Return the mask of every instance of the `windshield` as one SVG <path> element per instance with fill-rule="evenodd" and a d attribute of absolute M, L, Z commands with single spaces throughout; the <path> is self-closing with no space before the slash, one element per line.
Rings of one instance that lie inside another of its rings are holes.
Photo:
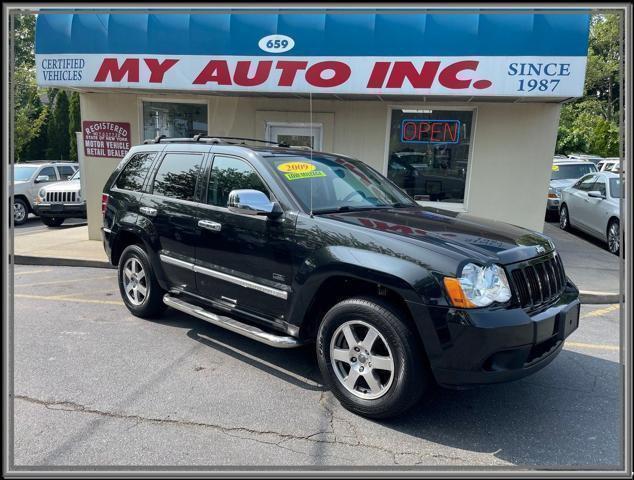
<path fill-rule="evenodd" d="M 315 213 L 384 207 L 417 206 L 413 200 L 384 177 L 377 173 L 362 162 L 334 156 L 319 154 L 310 158 L 310 155 L 303 156 L 273 157 L 272 163 L 277 173 L 305 211 Z"/>
<path fill-rule="evenodd" d="M 620 198 L 621 196 L 621 182 L 620 178 L 612 178 L 609 180 L 610 184 L 610 196 L 613 198 Z"/>
<path fill-rule="evenodd" d="M 25 181 L 29 180 L 37 169 L 37 167 L 29 166 L 14 166 L 14 181 Z"/>
<path fill-rule="evenodd" d="M 551 180 L 576 179 L 581 177 L 589 173 L 597 171 L 596 166 L 590 163 L 585 164 L 559 165 L 553 165 L 552 167 Z"/>

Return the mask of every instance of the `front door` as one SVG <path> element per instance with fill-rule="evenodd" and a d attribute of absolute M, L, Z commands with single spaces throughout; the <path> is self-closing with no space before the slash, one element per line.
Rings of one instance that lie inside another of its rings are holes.
<path fill-rule="evenodd" d="M 283 123 L 269 122 L 267 125 L 267 140 L 279 143 L 283 143 L 295 147 L 310 147 L 316 150 L 322 150 L 322 136 L 323 128 L 322 124 L 317 124 L 293 123 Z"/>
<path fill-rule="evenodd" d="M 242 189 L 260 190 L 270 196 L 270 192 L 252 165 L 242 158 L 224 155 L 215 155 L 207 186 L 206 203 L 200 205 L 198 218 L 199 240 L 196 256 L 196 281 L 199 293 L 219 307 L 249 315 L 255 315 L 269 321 L 279 323 L 283 321 L 290 293 L 291 275 L 291 255 L 290 240 L 294 227 L 294 220 L 283 215 L 280 219 L 234 213 L 228 210 L 227 201 L 231 190 Z"/>

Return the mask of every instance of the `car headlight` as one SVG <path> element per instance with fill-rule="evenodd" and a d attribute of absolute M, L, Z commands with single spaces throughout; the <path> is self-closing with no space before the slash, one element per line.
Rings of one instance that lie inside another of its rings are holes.
<path fill-rule="evenodd" d="M 40 198 L 44 199 L 46 197 L 46 193 L 44 188 L 43 188 L 39 190 L 38 195 Z"/>
<path fill-rule="evenodd" d="M 557 188 L 549 188 L 548 197 L 551 198 L 557 198 L 557 199 L 561 197 L 561 189 Z"/>
<path fill-rule="evenodd" d="M 445 277 L 444 282 L 447 293 L 453 306 L 464 308 L 474 308 L 487 306 L 495 302 L 503 303 L 508 301 L 512 296 L 507 277 L 502 267 L 498 265 L 494 264 L 484 267 L 471 263 L 467 263 L 463 268 L 460 277 L 456 278 L 449 277 Z"/>

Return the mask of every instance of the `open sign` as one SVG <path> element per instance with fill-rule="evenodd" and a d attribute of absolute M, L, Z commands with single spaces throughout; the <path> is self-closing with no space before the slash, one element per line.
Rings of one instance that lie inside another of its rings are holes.
<path fill-rule="evenodd" d="M 420 119 L 403 119 L 401 125 L 401 142 L 406 143 L 425 143 L 448 144 L 457 144 L 460 140 L 460 120 L 442 120 Z"/>

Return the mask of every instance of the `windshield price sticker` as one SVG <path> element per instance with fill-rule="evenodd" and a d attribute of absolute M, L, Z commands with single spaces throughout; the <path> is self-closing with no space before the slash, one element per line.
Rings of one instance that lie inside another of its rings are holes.
<path fill-rule="evenodd" d="M 315 170 L 311 171 L 305 172 L 285 173 L 284 175 L 288 181 L 298 179 L 307 178 L 326 177 L 326 175 L 323 171 L 319 170 Z"/>
<path fill-rule="evenodd" d="M 290 172 L 297 173 L 314 171 L 316 169 L 316 165 L 309 163 L 296 161 L 298 162 L 288 162 L 278 165 L 277 169 L 283 172 Z"/>
<path fill-rule="evenodd" d="M 552 167 L 552 171 L 559 171 L 559 166 L 557 165 L 553 165 Z"/>

